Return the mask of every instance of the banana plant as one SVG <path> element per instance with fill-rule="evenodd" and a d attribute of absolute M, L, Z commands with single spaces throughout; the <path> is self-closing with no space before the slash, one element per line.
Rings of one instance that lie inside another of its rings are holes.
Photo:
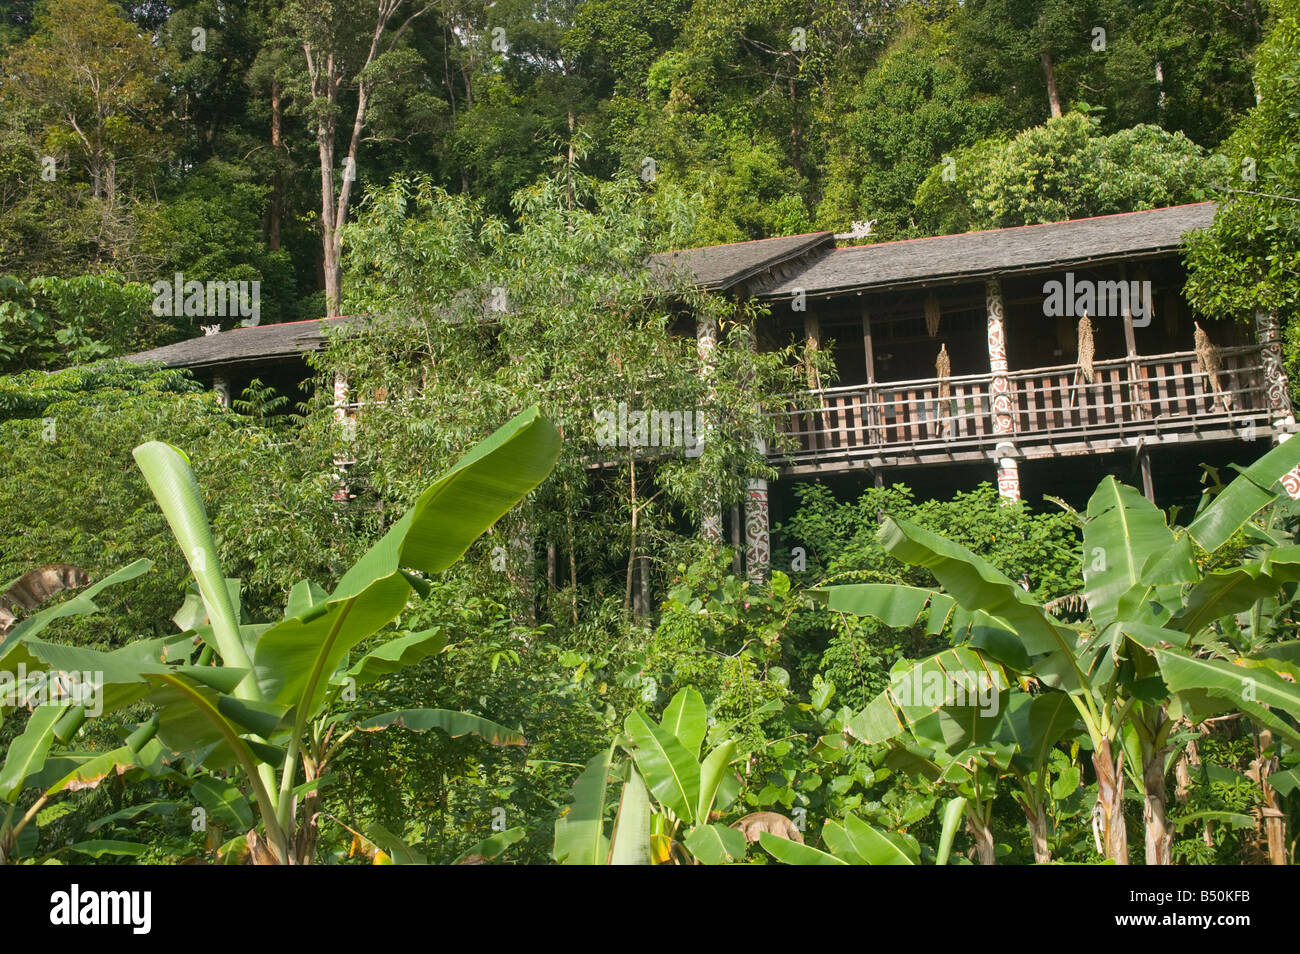
<path fill-rule="evenodd" d="M 910 836 L 873 827 L 850 813 L 841 821 L 829 821 L 822 827 L 822 839 L 828 850 L 802 844 L 765 832 L 760 835 L 760 845 L 781 863 L 796 865 L 918 865 L 922 863 L 922 852 L 916 840 Z M 948 864 L 955 835 L 967 810 L 966 799 L 958 794 L 945 803 L 940 840 L 935 852 L 934 863 L 939 866 Z"/>
<path fill-rule="evenodd" d="M 1078 716 L 1066 693 L 1048 691 L 1040 693 L 1012 692 L 1009 697 L 1005 717 L 999 729 L 998 739 L 1014 743 L 1015 749 L 1008 765 L 1008 774 L 1015 778 L 1017 786 L 1012 793 L 1025 815 L 1036 863 L 1045 864 L 1051 861 L 1048 824 L 1048 806 L 1051 800 L 1050 788 L 1052 781 L 1048 761 L 1056 745 L 1079 732 Z"/>
<path fill-rule="evenodd" d="M 1128 863 L 1127 831 L 1123 817 L 1124 739 L 1131 732 L 1133 770 L 1143 780 L 1149 863 L 1169 863 L 1169 832 L 1164 820 L 1163 770 L 1175 721 L 1167 713 L 1170 689 L 1198 688 L 1190 667 L 1203 674 L 1213 670 L 1212 661 L 1193 663 L 1195 641 L 1225 616 L 1247 609 L 1264 594 L 1298 578 L 1300 553 L 1287 548 L 1275 548 L 1261 564 L 1205 573 L 1194 558 L 1194 543 L 1211 554 L 1239 532 L 1256 513 L 1279 498 L 1278 485 L 1289 487 L 1300 470 L 1300 441 L 1284 443 L 1244 470 L 1184 528 L 1170 527 L 1163 513 L 1136 491 L 1108 477 L 1090 498 L 1084 522 L 1082 558 L 1087 619 L 1081 623 L 1064 622 L 989 563 L 952 542 L 912 524 L 886 517 L 877 538 L 896 559 L 931 570 L 942 590 L 884 584 L 840 586 L 813 592 L 831 609 L 876 617 L 892 627 L 924 625 L 929 633 L 949 632 L 951 640 L 1069 697 L 1089 738 L 1098 788 L 1094 825 L 1103 853 L 1116 863 Z M 1250 686 L 1267 685 L 1270 703 L 1285 706 L 1296 696 L 1281 677 L 1265 672 Z M 1239 699 L 1243 684 L 1239 669 L 1230 681 Z M 1264 709 L 1259 718 L 1278 718 Z"/>
<path fill-rule="evenodd" d="M 59 619 L 99 612 L 94 597 L 110 587 L 133 579 L 153 569 L 151 560 L 137 560 L 84 589 L 67 601 L 31 614 L 9 627 L 0 645 L 0 677 L 6 690 L 0 698 L 0 719 L 36 698 L 23 731 L 11 742 L 0 770 L 0 800 L 5 814 L 0 824 L 0 863 L 37 854 L 37 827 L 52 798 L 72 788 L 89 787 L 94 784 L 71 785 L 68 781 L 69 772 L 98 757 L 92 753 L 61 753 L 54 759 L 49 754 L 56 743 L 67 743 L 83 721 L 86 706 L 73 703 L 92 701 L 78 698 L 83 688 L 93 690 L 93 686 L 65 683 L 50 693 L 52 683 L 43 663 L 29 652 L 24 644 Z M 149 740 L 145 735 L 133 735 L 128 741 L 139 749 Z M 23 794 L 37 788 L 37 796 L 19 809 Z M 146 761 L 159 754 L 154 750 L 142 758 Z M 71 846 L 74 851 L 87 847 L 80 844 Z"/>
<path fill-rule="evenodd" d="M 421 494 L 412 508 L 342 576 L 331 594 L 307 580 L 292 587 L 282 619 L 270 624 L 246 624 L 241 620 L 238 583 L 223 575 L 199 488 L 185 454 L 168 445 L 154 441 L 135 448 L 135 458 L 190 567 L 198 596 L 177 618 L 196 627 L 176 637 L 137 641 L 111 653 L 41 642 L 19 628 L 5 641 L 20 640 L 14 650 L 48 668 L 102 673 L 104 712 L 142 701 L 153 705 L 156 715 L 140 729 L 173 759 L 239 779 L 257 810 L 257 824 L 246 833 L 247 858 L 254 863 L 303 864 L 313 861 L 320 788 L 338 748 L 354 733 L 397 725 L 419 731 L 437 728 L 454 735 L 476 732 L 496 744 L 522 744 L 522 734 L 480 717 L 438 709 L 418 709 L 389 713 L 342 714 L 338 708 L 361 686 L 440 650 L 444 636 L 437 631 L 398 635 L 389 629 L 413 597 L 428 593 L 427 576 L 441 572 L 459 560 L 472 543 L 547 477 L 559 454 L 560 436 L 535 408 L 523 412 L 469 452 Z M 140 764 L 140 752 L 125 745 L 105 763 L 78 766 L 73 780 Z M 382 632 L 389 637 L 350 666 L 349 655 L 356 646 Z M 190 651 L 195 639 L 201 644 L 193 661 Z"/>
<path fill-rule="evenodd" d="M 1013 681 L 1004 667 L 978 650 L 958 646 L 917 661 L 900 660 L 891 671 L 891 684 L 847 723 L 847 734 L 863 743 L 890 745 L 884 761 L 888 768 L 927 780 L 934 789 L 962 796 L 966 823 L 982 864 L 995 864 L 995 848 L 991 823 L 998 778 L 1007 769 L 1015 747 L 998 737 Z"/>
<path fill-rule="evenodd" d="M 572 801 L 555 824 L 553 858 L 562 864 L 579 865 L 626 864 L 724 864 L 745 858 L 747 837 L 737 829 L 716 823 L 714 816 L 726 808 L 736 793 L 726 782 L 737 752 L 734 740 L 724 738 L 699 758 L 708 733 L 708 712 L 700 692 L 686 687 L 672 697 L 659 724 L 638 710 L 627 715 L 622 733 L 602 752 L 592 758 L 574 784 Z M 611 780 L 623 782 L 611 832 L 607 836 L 605 819 L 608 784 Z"/>

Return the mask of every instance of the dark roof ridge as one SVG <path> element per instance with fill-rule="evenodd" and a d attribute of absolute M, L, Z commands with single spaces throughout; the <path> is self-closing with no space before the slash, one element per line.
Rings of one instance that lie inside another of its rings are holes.
<path fill-rule="evenodd" d="M 891 240 L 883 242 L 834 247 L 833 252 L 850 251 L 920 242 L 953 237 L 983 235 L 1088 222 L 1196 207 L 1216 205 L 1212 199 L 1199 202 L 1195 202 L 1115 213 L 1111 213 L 1039 223 L 983 229 Z"/>

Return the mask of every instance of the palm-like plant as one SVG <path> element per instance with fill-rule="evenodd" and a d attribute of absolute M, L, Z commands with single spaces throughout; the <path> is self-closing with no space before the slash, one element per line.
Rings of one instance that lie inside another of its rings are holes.
<path fill-rule="evenodd" d="M 910 523 L 885 518 L 878 540 L 895 558 L 930 569 L 942 590 L 881 584 L 829 587 L 816 594 L 831 609 L 875 617 L 892 626 L 926 625 L 931 634 L 949 630 L 953 642 L 975 654 L 980 667 L 1003 666 L 1067 697 L 1089 738 L 1098 788 L 1094 825 L 1103 854 L 1117 863 L 1128 863 L 1127 832 L 1123 817 L 1125 758 L 1144 794 L 1148 863 L 1169 863 L 1171 834 L 1165 816 L 1164 775 L 1175 714 L 1199 717 L 1234 704 L 1293 744 L 1300 742 L 1298 731 L 1269 705 L 1300 715 L 1300 692 L 1279 675 L 1279 660 L 1265 653 L 1234 659 L 1205 659 L 1199 648 L 1218 639 L 1225 621 L 1300 580 L 1300 547 L 1280 546 L 1230 569 L 1205 572 L 1195 558 L 1194 543 L 1212 555 L 1278 496 L 1277 483 L 1300 468 L 1300 446 L 1288 441 L 1243 471 L 1184 528 L 1170 527 L 1163 513 L 1135 490 L 1107 477 L 1089 501 L 1083 528 L 1083 570 L 1087 619 L 1073 624 L 1058 619 L 1026 591 L 982 559 L 954 543 Z M 849 732 L 867 741 L 885 741 L 939 716 L 960 724 L 962 712 L 909 711 L 888 693 L 849 723 Z M 887 710 L 894 717 L 891 730 L 881 739 L 881 716 Z"/>
<path fill-rule="evenodd" d="M 712 816 L 736 795 L 725 783 L 736 754 L 735 741 L 724 738 L 699 759 L 708 731 L 707 709 L 700 692 L 686 687 L 671 699 L 659 724 L 637 710 L 626 716 L 623 733 L 605 750 L 591 759 L 575 783 L 572 802 L 556 824 L 553 857 L 562 864 L 722 864 L 745 857 L 747 837 L 735 828 L 715 823 Z M 624 779 L 612 829 L 607 835 L 605 817 L 607 784 L 612 778 Z M 715 728 L 714 736 L 725 735 Z"/>
<path fill-rule="evenodd" d="M 206 772 L 229 773 L 241 783 L 229 802 L 250 795 L 259 817 L 242 840 L 253 863 L 309 864 L 314 857 L 319 788 L 332 758 L 352 732 L 399 725 L 418 730 L 440 728 L 454 735 L 476 732 L 496 743 L 518 744 L 523 736 L 481 717 L 438 709 L 419 709 L 359 717 L 338 710 L 359 686 L 441 650 L 445 636 L 436 631 L 393 636 L 349 666 L 349 651 L 393 623 L 413 595 L 427 592 L 426 577 L 454 564 L 475 540 L 546 477 L 559 454 L 559 432 L 534 409 L 522 413 L 476 447 L 422 493 L 412 508 L 346 572 L 331 594 L 306 580 L 292 587 L 281 621 L 252 625 L 241 623 L 238 582 L 223 575 L 197 482 L 183 453 L 157 441 L 135 448 L 137 461 L 191 568 L 198 594 L 176 617 L 187 630 L 178 637 L 136 641 L 112 653 L 42 642 L 20 626 L 0 648 L 0 664 L 28 663 L 31 668 L 102 673 L 104 713 L 144 700 L 157 710 L 120 749 L 90 758 L 72 757 L 72 767 L 47 793 L 97 784 L 105 776 L 150 764 L 160 753 Z M 47 752 L 57 733 L 57 718 L 41 712 L 15 745 L 18 750 Z M 28 759 L 19 782 L 40 778 L 43 759 Z"/>

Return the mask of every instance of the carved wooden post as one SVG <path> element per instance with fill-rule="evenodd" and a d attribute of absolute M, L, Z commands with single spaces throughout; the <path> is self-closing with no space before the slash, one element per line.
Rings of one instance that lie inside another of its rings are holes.
<path fill-rule="evenodd" d="M 349 415 L 349 387 L 346 375 L 341 372 L 336 372 L 334 377 L 333 394 L 333 412 L 336 423 L 339 425 L 341 438 L 345 446 L 350 445 L 355 434 L 355 423 Z M 351 462 L 347 449 L 334 459 L 336 482 L 333 498 L 338 501 L 346 501 L 351 497 L 346 481 L 346 471 Z"/>
<path fill-rule="evenodd" d="M 770 567 L 769 493 L 766 478 L 751 478 L 747 485 L 745 508 L 746 564 L 749 581 L 757 586 L 767 579 Z M 751 328 L 747 337 L 747 346 L 752 353 L 757 351 L 757 336 Z M 767 455 L 765 441 L 760 437 L 755 437 L 755 446 L 761 456 Z"/>
<path fill-rule="evenodd" d="M 874 349 L 870 314 L 866 299 L 863 299 L 861 306 L 861 318 L 867 386 L 866 384 L 864 401 L 866 417 L 866 438 L 868 443 L 876 443 L 878 432 L 877 427 L 879 423 L 878 392 L 875 386 Z M 883 434 L 879 438 L 883 443 Z"/>
<path fill-rule="evenodd" d="M 712 376 L 715 369 L 714 353 L 716 349 L 718 331 L 716 321 L 711 315 L 701 315 L 696 318 L 697 344 L 701 375 L 707 382 Z M 702 504 L 701 535 L 710 544 L 716 547 L 722 544 L 722 531 L 721 503 L 716 488 L 709 488 Z M 710 384 L 707 390 L 710 405 L 713 404 L 713 390 Z M 715 408 L 710 406 L 707 411 L 710 416 L 710 425 Z"/>
<path fill-rule="evenodd" d="M 1295 422 L 1289 389 L 1289 381 L 1283 366 L 1279 336 L 1279 325 L 1276 313 L 1265 313 L 1261 311 L 1255 317 L 1257 340 L 1261 347 L 1261 357 L 1263 366 L 1269 413 L 1274 426 L 1275 440 L 1280 432 L 1287 431 Z"/>
<path fill-rule="evenodd" d="M 991 375 L 990 391 L 994 435 L 1000 438 L 995 452 L 998 462 L 997 480 L 998 492 L 1004 503 L 1014 503 L 1020 499 L 1020 482 L 1014 442 L 1014 420 L 1006 350 L 1003 297 L 1000 283 L 996 278 L 986 281 L 987 340 Z"/>
<path fill-rule="evenodd" d="M 760 478 L 753 478 L 748 483 L 745 511 L 746 561 L 749 581 L 757 585 L 764 582 L 770 569 L 771 553 L 769 515 L 769 494 L 767 480 Z M 761 440 L 759 444 L 760 451 L 766 451 Z"/>

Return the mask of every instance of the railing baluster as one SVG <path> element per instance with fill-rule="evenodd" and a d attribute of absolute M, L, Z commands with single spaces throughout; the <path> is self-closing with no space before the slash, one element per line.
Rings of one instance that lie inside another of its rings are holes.
<path fill-rule="evenodd" d="M 1224 408 L 1191 351 L 1170 354 L 1098 361 L 1093 384 L 1084 384 L 1075 365 L 1011 372 L 1012 411 L 1018 438 L 1032 446 L 1036 438 L 1060 431 L 1064 440 L 1119 438 L 1158 426 L 1177 425 L 1181 430 L 1198 417 L 1224 418 Z M 933 379 L 828 389 L 820 394 L 802 393 L 769 414 L 787 435 L 789 452 L 773 451 L 773 455 L 830 462 L 868 448 L 899 448 L 942 441 L 956 450 L 990 447 L 994 439 L 988 375 L 966 375 L 947 379 L 948 398 L 939 400 L 940 381 Z M 1221 396 L 1231 404 L 1230 413 L 1261 417 L 1268 408 L 1258 347 L 1222 349 Z"/>

